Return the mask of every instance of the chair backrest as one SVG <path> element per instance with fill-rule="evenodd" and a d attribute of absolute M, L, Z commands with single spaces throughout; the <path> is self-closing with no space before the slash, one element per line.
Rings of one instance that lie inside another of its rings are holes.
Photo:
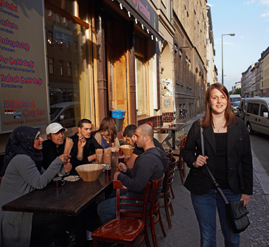
<path fill-rule="evenodd" d="M 154 213 L 156 209 L 156 207 L 159 203 L 159 201 L 161 190 L 162 189 L 158 190 L 161 186 L 162 187 L 165 175 L 164 173 L 163 176 L 163 177 L 157 180 L 152 181 L 152 193 L 150 201 L 150 206 L 149 215 L 154 214 Z M 157 201 L 156 199 L 157 197 Z"/>
<path fill-rule="evenodd" d="M 167 169 L 167 170 L 165 174 L 165 176 L 163 184 L 164 188 L 164 193 L 168 193 L 168 192 L 170 188 L 170 186 L 173 182 L 174 175 L 175 169 L 176 163 L 177 165 L 177 159 L 176 161 L 174 157 L 173 158 L 171 162 L 170 161 Z"/>
<path fill-rule="evenodd" d="M 151 182 L 147 183 L 147 185 L 144 189 L 144 196 L 142 197 L 133 197 L 131 196 L 121 195 L 120 191 L 126 189 L 124 190 L 129 189 L 122 185 L 122 183 L 118 180 L 114 180 L 113 183 L 113 188 L 117 190 L 116 193 L 116 217 L 118 220 L 121 216 L 128 217 L 132 217 L 141 218 L 145 220 L 146 219 L 147 203 L 149 199 L 149 195 L 151 186 Z M 134 203 L 138 201 L 142 203 Z"/>
<path fill-rule="evenodd" d="M 166 155 L 169 159 L 169 161 L 172 161 L 173 154 L 173 150 L 171 149 L 170 148 L 168 152 L 166 152 Z"/>
<path fill-rule="evenodd" d="M 181 137 L 180 150 L 181 152 L 182 150 L 185 146 L 187 138 L 187 135 L 182 135 Z"/>

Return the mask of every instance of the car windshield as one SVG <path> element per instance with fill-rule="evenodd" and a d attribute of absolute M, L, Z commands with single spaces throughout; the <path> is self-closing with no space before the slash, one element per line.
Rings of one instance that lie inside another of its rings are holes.
<path fill-rule="evenodd" d="M 240 101 L 242 99 L 239 97 L 232 98 L 232 96 L 230 99 L 232 103 L 238 101 Z"/>
<path fill-rule="evenodd" d="M 235 106 L 239 106 L 240 102 L 241 101 L 237 101 L 232 104 Z"/>
<path fill-rule="evenodd" d="M 54 120 L 59 113 L 63 108 L 55 107 L 56 108 L 52 107 L 54 108 L 50 108 L 50 113 L 51 121 Z"/>

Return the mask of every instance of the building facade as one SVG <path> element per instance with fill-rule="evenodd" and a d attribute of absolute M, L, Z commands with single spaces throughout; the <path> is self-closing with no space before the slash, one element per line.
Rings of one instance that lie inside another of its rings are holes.
<path fill-rule="evenodd" d="M 207 32 L 206 41 L 207 59 L 207 84 L 209 85 L 213 84 L 217 82 L 217 78 L 215 68 L 214 58 L 215 56 L 214 42 L 213 33 L 213 28 L 211 15 L 211 11 L 210 6 L 207 5 Z"/>
<path fill-rule="evenodd" d="M 252 97 L 252 70 L 254 66 L 254 64 L 250 65 L 246 71 L 242 73 L 241 82 L 241 93 L 242 97 Z"/>
<path fill-rule="evenodd" d="M 204 99 L 207 83 L 207 70 L 206 66 L 207 56 L 206 46 L 207 26 L 207 22 L 206 1 L 189 1 L 186 0 L 182 1 L 173 1 L 174 11 L 174 17 L 173 22 L 175 30 L 174 43 L 174 51 L 175 77 L 175 109 L 176 107 L 175 118 L 179 120 L 187 119 L 196 115 L 204 110 Z"/>
<path fill-rule="evenodd" d="M 269 97 L 269 46 L 261 55 L 260 64 L 261 62 L 261 76 L 260 87 L 261 93 L 260 91 L 261 96 L 265 97 Z"/>

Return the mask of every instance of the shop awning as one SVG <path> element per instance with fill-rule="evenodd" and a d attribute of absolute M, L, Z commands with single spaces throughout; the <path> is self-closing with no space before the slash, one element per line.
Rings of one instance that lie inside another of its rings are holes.
<path fill-rule="evenodd" d="M 135 24 L 136 25 L 140 25 L 140 26 L 144 31 L 150 35 L 152 40 L 160 41 L 163 43 L 164 39 L 158 32 L 158 16 L 157 14 L 149 4 L 147 7 L 142 3 L 146 4 L 148 0 L 139 1 L 141 5 L 137 6 L 138 11 L 133 7 L 135 7 L 133 1 L 134 0 L 110 0 L 119 4 L 119 7 L 122 11 L 126 11 L 128 16 L 134 20 Z M 149 15 L 153 16 L 155 18 L 148 19 Z"/>

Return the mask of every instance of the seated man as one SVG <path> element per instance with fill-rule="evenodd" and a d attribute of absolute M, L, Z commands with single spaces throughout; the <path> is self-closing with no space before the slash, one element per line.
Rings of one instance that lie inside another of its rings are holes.
<path fill-rule="evenodd" d="M 102 149 L 101 145 L 97 142 L 95 138 L 91 135 L 92 125 L 91 121 L 87 119 L 83 119 L 79 121 L 78 126 L 78 133 L 77 133 L 70 138 L 74 141 L 74 145 L 72 149 L 72 157 L 71 159 L 73 167 L 72 172 L 76 174 L 75 167 L 82 164 L 86 164 L 90 163 L 96 159 L 95 149 Z"/>
<path fill-rule="evenodd" d="M 131 146 L 135 147 L 133 152 L 130 158 L 125 162 L 128 168 L 131 169 L 133 168 L 134 162 L 138 155 L 142 154 L 144 152 L 143 148 L 138 147 L 135 142 L 135 132 L 137 128 L 138 127 L 132 124 L 130 125 L 129 125 L 124 129 L 123 136 L 124 137 L 126 138 L 127 144 L 131 145 Z M 164 152 L 165 152 L 162 146 L 158 141 L 158 140 L 153 137 L 154 146 L 159 148 Z"/>
<path fill-rule="evenodd" d="M 61 124 L 57 123 L 51 123 L 46 127 L 47 140 L 43 142 L 43 147 L 42 151 L 43 155 L 43 161 L 42 165 L 44 169 L 47 169 L 53 160 L 62 154 L 70 154 L 70 152 L 73 146 L 73 142 L 70 138 L 66 137 L 66 139 L 64 133 L 66 130 Z M 61 175 L 65 175 L 65 174 L 69 173 L 72 168 L 72 166 L 69 162 L 65 164 L 64 165 L 64 172 L 62 169 L 61 174 Z"/>
<path fill-rule="evenodd" d="M 120 163 L 118 169 L 124 173 L 117 172 L 113 175 L 115 180 L 120 180 L 124 186 L 126 186 L 128 189 L 126 196 L 134 196 L 143 197 L 143 190 L 146 186 L 149 181 L 160 179 L 167 168 L 169 163 L 169 161 L 165 153 L 158 148 L 155 147 L 153 139 L 153 130 L 151 126 L 147 124 L 143 124 L 138 127 L 135 132 L 135 138 L 136 144 L 139 148 L 143 148 L 144 152 L 135 159 L 134 165 L 132 169 L 127 168 L 125 164 Z M 116 197 L 114 197 L 103 201 L 98 204 L 98 213 L 103 224 L 115 218 L 116 216 Z"/>

